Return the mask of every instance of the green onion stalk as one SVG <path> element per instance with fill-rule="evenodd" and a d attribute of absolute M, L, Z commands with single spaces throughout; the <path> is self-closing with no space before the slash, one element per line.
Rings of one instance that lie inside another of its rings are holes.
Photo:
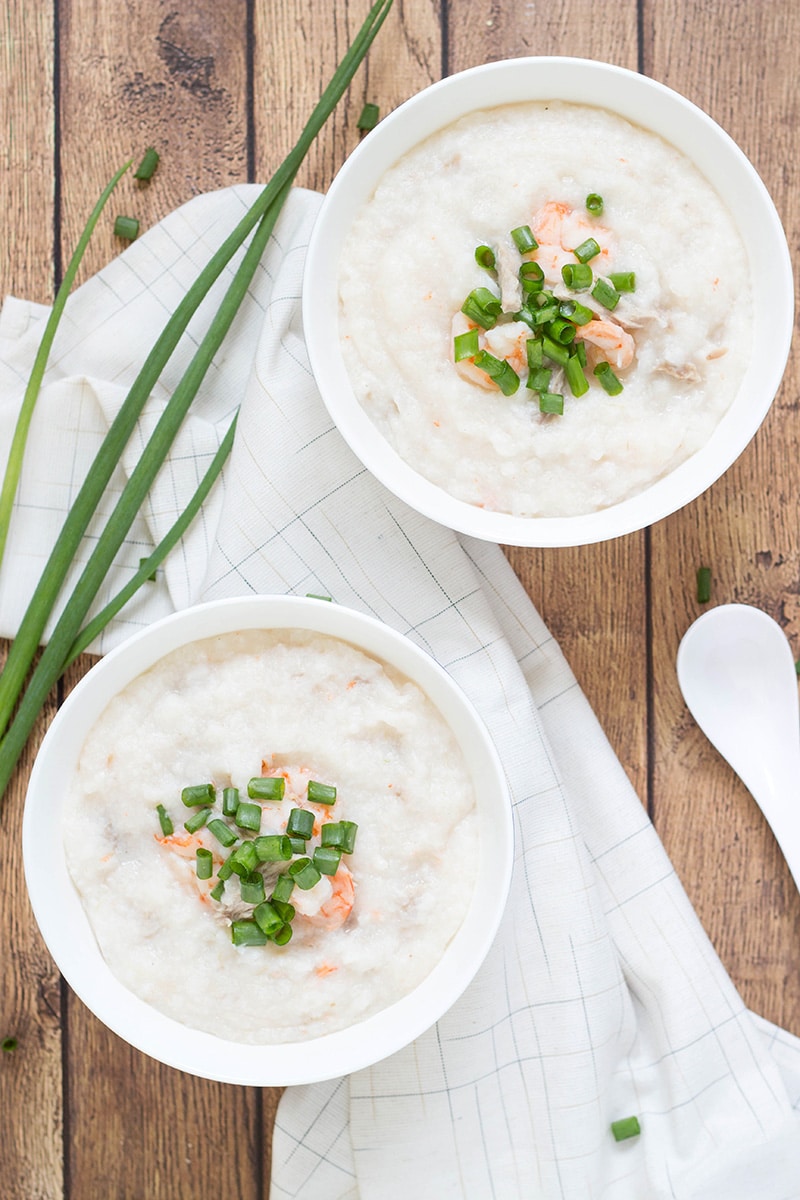
<path fill-rule="evenodd" d="M 83 641 L 80 636 L 85 617 L 139 509 L 165 459 L 195 395 L 244 298 L 293 181 L 312 142 L 345 91 L 388 14 L 392 0 L 377 0 L 333 75 L 295 145 L 244 217 L 207 263 L 176 308 L 147 357 L 110 428 L 72 506 L 21 623 L 0 678 L 0 732 L 6 731 L 0 746 L 0 796 L 4 792 L 23 747 L 50 690 Z M 146 402 L 196 310 L 212 286 L 255 228 L 255 233 L 206 334 L 164 410 L 55 627 L 12 718 L 49 617 L 84 534 Z"/>

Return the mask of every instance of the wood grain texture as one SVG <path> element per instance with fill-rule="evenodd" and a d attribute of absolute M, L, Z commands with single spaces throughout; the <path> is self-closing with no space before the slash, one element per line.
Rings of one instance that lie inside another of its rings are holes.
<path fill-rule="evenodd" d="M 0 814 L 0 923 L 3 949 L 0 953 L 0 1039 L 15 1037 L 19 1047 L 12 1053 L 0 1053 L 0 1110 L 5 1124 L 0 1155 L 0 1194 L 4 1200 L 28 1200 L 32 1197 L 61 1197 L 63 1184 L 60 998 L 59 976 L 35 925 L 24 885 L 21 850 L 22 801 L 35 750 L 56 707 L 52 703 L 43 715 L 6 794 Z M 6 6 L 0 26 L 0 124 L 2 139 L 4 236 L 0 240 L 0 278 L 4 295 L 10 291 L 45 303 L 52 297 L 54 277 L 52 246 L 54 199 L 54 83 L 52 6 L 44 0 Z"/>
<path fill-rule="evenodd" d="M 677 687 L 674 665 L 679 638 L 701 610 L 694 598 L 694 568 L 703 563 L 713 567 L 713 603 L 739 601 L 762 607 L 782 624 L 800 657 L 800 528 L 797 484 L 799 375 L 796 360 L 790 360 L 783 387 L 758 435 L 739 460 L 703 498 L 652 530 L 655 710 L 654 811 L 657 826 L 701 920 L 747 1002 L 754 1009 L 800 1034 L 800 898 L 766 823 L 746 790 L 710 747 L 688 715 Z M 742 2 L 724 6 L 673 1 L 645 5 L 646 65 L 649 72 L 707 110 L 740 144 L 759 170 L 775 201 L 794 247 L 800 234 L 800 194 L 795 146 L 798 111 L 793 51 L 800 37 L 800 9 L 790 0 L 771 0 L 757 8 Z"/>

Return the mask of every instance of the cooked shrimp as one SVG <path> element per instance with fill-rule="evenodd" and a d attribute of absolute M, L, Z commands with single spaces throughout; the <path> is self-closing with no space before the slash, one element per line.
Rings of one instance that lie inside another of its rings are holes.
<path fill-rule="evenodd" d="M 531 335 L 529 327 L 524 322 L 507 322 L 479 332 L 479 348 L 487 351 L 499 359 L 505 359 L 519 375 L 525 370 L 527 362 L 526 342 Z M 455 363 L 456 369 L 463 378 L 487 390 L 499 390 L 497 384 L 483 371 L 475 365 L 472 357 Z M 452 317 L 451 330 L 453 338 L 477 327 L 460 310 Z"/>
<path fill-rule="evenodd" d="M 595 261 L 605 267 L 610 257 L 611 234 L 609 230 L 588 219 L 563 202 L 547 201 L 532 218 L 531 227 L 539 246 L 532 256 L 542 268 L 548 283 L 560 283 L 562 266 L 575 261 L 573 250 L 589 237 L 593 237 L 602 248 Z"/>
<path fill-rule="evenodd" d="M 619 369 L 626 369 L 633 362 L 635 344 L 632 336 L 613 321 L 596 319 L 578 327 L 576 337 L 584 340 L 602 352 L 602 356 L 613 366 Z"/>
<path fill-rule="evenodd" d="M 338 928 L 347 920 L 353 909 L 355 893 L 355 887 L 352 873 L 346 865 L 341 864 L 333 877 L 323 875 L 314 887 L 304 892 L 297 887 L 293 891 L 291 901 L 298 916 L 302 916 L 311 925 L 331 930 Z"/>

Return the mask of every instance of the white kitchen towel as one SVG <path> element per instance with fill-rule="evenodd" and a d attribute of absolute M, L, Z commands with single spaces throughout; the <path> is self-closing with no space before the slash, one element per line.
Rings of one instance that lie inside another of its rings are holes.
<path fill-rule="evenodd" d="M 800 1041 L 747 1012 L 701 928 L 658 839 L 558 649 L 497 547 L 463 538 L 410 511 L 371 478 L 334 429 L 311 378 L 302 334 L 300 300 L 304 251 L 321 198 L 298 190 L 291 195 L 245 304 L 97 605 L 120 587 L 181 511 L 240 403 L 241 415 L 231 462 L 183 544 L 101 638 L 100 652 L 165 612 L 205 599 L 248 593 L 321 593 L 387 621 L 432 654 L 464 688 L 481 712 L 504 761 L 513 794 L 516 836 L 514 876 L 507 913 L 487 961 L 460 1002 L 410 1048 L 346 1079 L 288 1090 L 280 1105 L 274 1139 L 272 1200 L 391 1200 L 413 1196 L 417 1200 L 600 1200 L 789 1200 L 800 1197 Z M 68 505 L 90 466 L 95 447 L 177 297 L 258 192 L 241 186 L 195 199 L 152 229 L 70 298 L 37 410 L 0 586 L 0 632 L 13 634 Z M 9 299 L 0 318 L 0 447 L 7 445 L 47 310 Z M 225 284 L 221 280 L 163 377 L 110 491 L 117 493 Z M 641 1136 L 617 1144 L 609 1132 L 611 1120 L 636 1114 Z"/>

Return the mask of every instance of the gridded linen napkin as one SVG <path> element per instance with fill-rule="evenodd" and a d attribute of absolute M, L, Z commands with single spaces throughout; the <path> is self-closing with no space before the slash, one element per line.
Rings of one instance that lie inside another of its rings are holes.
<path fill-rule="evenodd" d="M 274 1140 L 272 1200 L 395 1200 L 566 1198 L 570 1200 L 789 1200 L 800 1195 L 800 1041 L 748 1013 L 712 950 L 636 796 L 558 650 L 497 547 L 460 537 L 405 508 L 368 475 L 334 429 L 311 379 L 302 336 L 299 303 L 304 251 L 320 197 L 298 190 L 290 198 L 243 310 L 99 602 L 118 589 L 185 504 L 238 404 L 243 407 L 232 459 L 200 518 L 157 579 L 126 609 L 96 647 L 101 651 L 162 614 L 197 601 L 244 593 L 321 593 L 387 621 L 436 657 L 475 701 L 501 753 L 512 787 L 516 832 L 515 870 L 507 914 L 487 961 L 460 1002 L 410 1048 L 346 1079 L 288 1090 L 280 1104 Z M 13 633 L 63 514 L 87 470 L 99 438 L 176 298 L 258 190 L 243 186 L 194 199 L 149 232 L 71 297 L 35 418 L 15 521 L 0 582 L 0 629 Z M 9 299 L 0 318 L 0 440 L 7 443 L 42 326 L 44 309 Z M 113 486 L 118 491 L 179 372 L 174 363 L 166 371 Z M 617 1145 L 608 1130 L 612 1119 L 638 1114 L 642 1135 Z M 195 341 L 212 308 L 207 304 L 186 341 Z"/>

